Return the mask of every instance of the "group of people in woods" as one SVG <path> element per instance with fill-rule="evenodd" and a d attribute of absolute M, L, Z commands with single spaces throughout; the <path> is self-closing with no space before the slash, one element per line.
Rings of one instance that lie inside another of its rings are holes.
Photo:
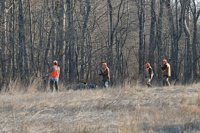
<path fill-rule="evenodd" d="M 169 79 L 169 78 L 171 75 L 171 69 L 170 65 L 166 59 L 163 59 L 162 62 L 163 64 L 161 68 L 162 72 L 163 80 L 163 86 L 170 86 Z M 148 87 L 152 87 L 151 81 L 152 81 L 154 73 L 153 74 L 153 70 L 149 62 L 146 62 L 145 67 L 146 65 L 145 74 L 146 83 Z"/>
<path fill-rule="evenodd" d="M 60 73 L 60 67 L 58 65 L 58 61 L 54 60 L 53 63 L 53 65 L 50 71 L 50 90 L 53 92 L 54 89 L 53 89 L 55 85 L 55 90 L 58 91 L 58 84 Z M 165 58 L 164 60 L 163 58 L 163 66 L 161 67 L 163 78 L 163 86 L 170 86 L 169 79 L 169 78 L 171 75 L 171 69 L 170 65 Z M 109 85 L 110 79 L 110 70 L 106 62 L 102 62 L 102 68 L 101 73 L 98 74 L 101 76 L 102 76 L 103 85 L 106 89 Z M 146 65 L 145 73 L 145 77 L 146 83 L 148 87 L 152 87 L 151 81 L 152 81 L 154 75 L 153 70 L 151 66 L 150 62 L 146 62 L 145 67 Z"/>
<path fill-rule="evenodd" d="M 58 66 L 58 62 L 59 61 L 55 60 L 53 61 L 53 65 L 50 71 L 50 90 L 53 92 L 54 89 L 53 89 L 55 85 L 55 90 L 58 91 L 58 84 L 60 73 L 60 67 Z M 99 73 L 100 77 L 101 75 L 103 79 L 102 82 L 103 80 L 103 85 L 106 89 L 109 85 L 110 79 L 110 70 L 106 62 L 102 62 L 101 65 L 102 63 L 102 68 L 101 73 Z"/>

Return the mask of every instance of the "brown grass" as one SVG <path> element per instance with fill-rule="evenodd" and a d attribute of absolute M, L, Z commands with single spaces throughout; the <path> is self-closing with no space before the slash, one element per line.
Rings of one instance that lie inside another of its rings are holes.
<path fill-rule="evenodd" d="M 198 85 L 188 86 L 178 86 L 166 88 L 159 87 L 151 88 L 146 88 L 141 86 L 131 87 L 129 86 L 121 88 L 116 88 L 89 90 L 79 90 L 75 91 L 69 90 L 67 91 L 63 89 L 61 92 L 56 93 L 44 92 L 40 92 L 36 90 L 37 85 L 36 83 L 28 88 L 27 94 L 23 92 L 17 93 L 16 84 L 15 82 L 15 90 L 13 89 L 8 93 L 0 93 L 0 132 L 27 133 L 36 133 L 34 132 L 51 133 L 57 132 L 66 133 L 153 133 L 157 132 L 161 133 L 172 132 L 176 133 L 183 132 L 200 132 L 200 94 Z"/>

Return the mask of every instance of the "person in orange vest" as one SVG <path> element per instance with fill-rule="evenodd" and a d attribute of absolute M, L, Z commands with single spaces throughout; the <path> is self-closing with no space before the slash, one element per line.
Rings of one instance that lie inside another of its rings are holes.
<path fill-rule="evenodd" d="M 162 59 L 164 60 L 161 62 L 163 62 L 163 66 L 161 67 L 163 76 L 163 86 L 170 86 L 169 79 L 169 78 L 171 75 L 171 67 L 169 63 L 168 63 L 166 59 Z"/>
<path fill-rule="evenodd" d="M 110 69 L 108 67 L 106 62 L 102 62 L 102 69 L 103 69 L 99 75 L 103 77 L 103 81 L 102 79 L 104 87 L 107 88 L 108 88 L 108 85 L 110 81 Z"/>
<path fill-rule="evenodd" d="M 154 73 L 153 75 L 153 70 L 149 62 L 146 62 L 145 67 L 146 65 L 145 74 L 146 83 L 148 87 L 152 87 L 151 83 Z"/>
<path fill-rule="evenodd" d="M 53 65 L 50 72 L 50 88 L 53 93 L 53 87 L 55 83 L 55 88 L 57 92 L 58 90 L 58 84 L 60 73 L 60 67 L 58 66 L 58 62 L 59 61 L 55 60 L 53 61 Z"/>

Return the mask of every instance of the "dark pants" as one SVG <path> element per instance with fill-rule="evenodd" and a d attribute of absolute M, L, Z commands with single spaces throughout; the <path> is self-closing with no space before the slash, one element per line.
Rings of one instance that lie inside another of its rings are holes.
<path fill-rule="evenodd" d="M 55 88 L 57 92 L 58 90 L 58 81 L 54 81 L 50 79 L 50 87 L 52 93 L 53 91 L 53 87 L 55 83 Z"/>
<path fill-rule="evenodd" d="M 108 88 L 109 82 L 107 81 L 103 81 L 103 86 L 104 88 Z"/>
<path fill-rule="evenodd" d="M 163 76 L 163 86 L 170 86 L 169 79 L 169 77 L 165 76 Z"/>

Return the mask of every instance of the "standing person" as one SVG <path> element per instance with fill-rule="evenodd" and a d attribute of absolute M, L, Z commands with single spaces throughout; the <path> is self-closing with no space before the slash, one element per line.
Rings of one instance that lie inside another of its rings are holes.
<path fill-rule="evenodd" d="M 149 62 L 146 62 L 145 67 L 146 65 L 145 74 L 146 83 L 148 87 L 152 87 L 151 83 L 154 73 L 153 75 L 153 70 Z"/>
<path fill-rule="evenodd" d="M 170 86 L 169 79 L 169 78 L 171 75 L 171 69 L 170 64 L 166 61 L 168 60 L 164 59 L 163 59 L 162 63 L 163 61 L 163 66 L 161 67 L 163 76 L 163 86 Z"/>
<path fill-rule="evenodd" d="M 103 78 L 103 80 L 102 80 L 105 88 L 109 87 L 108 86 L 109 81 L 110 83 L 110 69 L 108 67 L 106 62 L 102 62 L 102 67 L 103 69 L 99 75 L 101 75 Z"/>
<path fill-rule="evenodd" d="M 60 67 L 58 66 L 58 62 L 59 61 L 55 60 L 53 61 L 53 65 L 50 72 L 50 88 L 53 93 L 53 86 L 55 83 L 55 88 L 57 92 L 58 90 L 58 84 L 60 72 Z"/>

